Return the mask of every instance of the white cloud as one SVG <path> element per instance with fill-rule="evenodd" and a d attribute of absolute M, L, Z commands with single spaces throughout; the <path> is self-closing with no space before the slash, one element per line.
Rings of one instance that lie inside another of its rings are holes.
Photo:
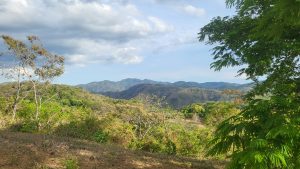
<path fill-rule="evenodd" d="M 173 8 L 183 12 L 189 15 L 195 16 L 199 17 L 204 15 L 206 14 L 206 10 L 203 8 L 193 6 L 192 4 L 197 4 L 198 2 L 194 0 L 195 1 L 189 0 L 153 0 L 151 1 L 155 3 L 164 4 L 173 7 Z"/>
<path fill-rule="evenodd" d="M 153 17 L 143 16 L 136 7 L 125 0 L 116 0 L 112 1 L 104 0 L 50 0 L 0 0 L 0 34 L 7 34 L 17 37 L 23 37 L 30 34 L 34 34 L 40 37 L 44 43 L 49 45 L 51 49 L 59 53 L 67 56 L 67 63 L 82 65 L 91 63 L 110 62 L 115 62 L 127 64 L 142 62 L 142 57 L 138 55 L 139 45 L 134 45 L 133 41 L 144 39 L 161 34 L 165 34 L 173 28 L 158 18 Z"/>
<path fill-rule="evenodd" d="M 138 55 L 138 49 L 130 46 L 132 45 L 117 44 L 111 45 L 113 44 L 107 44 L 107 42 L 103 40 L 83 39 L 67 39 L 65 40 L 61 40 L 60 43 L 63 47 L 68 48 L 74 48 L 74 54 L 67 54 L 69 59 L 67 62 L 70 64 L 74 64 L 80 66 L 84 66 L 89 64 L 100 63 L 113 63 L 134 64 L 139 63 L 143 61 L 143 57 Z"/>
<path fill-rule="evenodd" d="M 192 6 L 193 5 L 185 5 L 179 9 L 181 9 L 181 11 L 185 12 L 185 13 L 190 15 L 199 17 L 205 15 L 206 12 L 205 9 Z"/>
<path fill-rule="evenodd" d="M 174 28 L 168 25 L 164 22 L 158 18 L 151 16 L 147 18 L 152 22 L 154 29 L 155 30 L 159 32 L 168 32 L 173 30 Z"/>

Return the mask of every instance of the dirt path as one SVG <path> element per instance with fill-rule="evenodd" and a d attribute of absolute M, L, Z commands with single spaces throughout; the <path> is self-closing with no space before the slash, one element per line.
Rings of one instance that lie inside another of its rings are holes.
<path fill-rule="evenodd" d="M 103 145 L 85 141 L 73 139 L 49 136 L 37 134 L 6 132 L 0 132 L 0 169 L 64 169 L 66 161 L 70 159 L 76 161 L 81 169 L 156 169 L 154 168 L 163 169 L 181 169 L 188 168 L 211 169 L 221 169 L 224 163 L 216 161 L 201 161 L 193 159 L 170 156 L 158 154 L 154 154 L 138 151 L 133 151 L 112 145 Z"/>

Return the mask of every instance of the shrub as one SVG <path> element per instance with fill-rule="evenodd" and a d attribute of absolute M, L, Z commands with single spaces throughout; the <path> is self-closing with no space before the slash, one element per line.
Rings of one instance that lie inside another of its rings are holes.
<path fill-rule="evenodd" d="M 64 168 L 67 169 L 79 169 L 78 161 L 74 158 L 70 158 L 70 159 L 65 160 L 64 164 Z"/>
<path fill-rule="evenodd" d="M 39 123 L 38 121 L 28 120 L 27 121 L 23 121 L 23 122 L 16 123 L 10 126 L 10 130 L 12 131 L 23 132 L 33 133 L 38 132 L 39 128 Z"/>
<path fill-rule="evenodd" d="M 28 121 L 27 123 L 26 121 L 20 130 L 22 132 L 26 132 L 33 133 L 38 131 L 39 127 L 39 122 L 37 121 Z"/>
<path fill-rule="evenodd" d="M 123 123 L 119 122 L 120 123 L 110 123 L 112 124 L 108 126 L 103 129 L 105 131 L 109 134 L 109 141 L 113 143 L 119 144 L 124 146 L 127 147 L 131 140 L 135 137 L 134 132 L 133 126 L 127 123 Z"/>
<path fill-rule="evenodd" d="M 165 152 L 170 155 L 174 155 L 177 153 L 176 149 L 177 151 L 176 144 L 174 142 L 169 139 L 168 139 L 166 144 L 165 151 Z"/>
<path fill-rule="evenodd" d="M 62 125 L 58 126 L 54 132 L 57 135 L 68 137 L 79 138 L 84 139 L 93 140 L 93 138 L 94 134 L 100 130 L 100 121 L 94 117 L 91 117 L 84 119 L 81 121 L 72 121 L 67 124 Z"/>
<path fill-rule="evenodd" d="M 36 108 L 34 103 L 30 101 L 26 100 L 22 101 L 20 104 L 20 108 L 17 113 L 17 116 L 22 119 L 29 120 L 33 117 L 34 117 L 34 115 Z"/>
<path fill-rule="evenodd" d="M 234 115 L 238 114 L 241 111 L 236 107 L 238 107 L 236 104 L 232 103 L 221 102 L 218 102 L 214 103 L 209 103 L 205 104 L 205 112 L 204 123 L 207 125 L 212 126 L 216 126 L 222 122 L 223 121 Z"/>
<path fill-rule="evenodd" d="M 197 115 L 199 117 L 203 118 L 204 116 L 204 114 L 205 110 L 201 104 L 197 104 L 195 103 L 184 107 L 183 109 L 182 107 L 181 113 L 183 113 L 184 117 L 187 118 L 191 118 L 195 115 Z"/>
<path fill-rule="evenodd" d="M 108 140 L 108 133 L 102 132 L 104 131 L 98 130 L 100 131 L 95 132 L 93 136 L 93 140 L 99 143 L 106 143 Z"/>

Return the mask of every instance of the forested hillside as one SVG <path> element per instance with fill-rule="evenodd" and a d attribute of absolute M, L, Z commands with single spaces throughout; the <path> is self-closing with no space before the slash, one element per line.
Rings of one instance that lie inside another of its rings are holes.
<path fill-rule="evenodd" d="M 39 109 L 39 115 L 37 119 L 35 118 L 36 112 L 33 94 L 30 83 L 21 83 L 22 90 L 21 99 L 17 106 L 17 112 L 16 117 L 12 117 L 12 111 L 11 107 L 14 102 L 16 83 L 0 84 L 0 119 L 1 129 L 6 131 L 47 134 L 54 136 L 69 137 L 87 140 L 102 144 L 112 144 L 127 148 L 134 150 L 140 150 L 148 152 L 205 159 L 206 147 L 216 124 L 220 123 L 224 119 L 239 112 L 239 105 L 231 103 L 223 103 L 197 104 L 202 108 L 200 110 L 187 107 L 179 111 L 163 108 L 160 102 L 150 97 L 139 100 L 116 100 L 99 95 L 91 94 L 80 88 L 72 87 L 64 85 L 57 85 L 39 84 L 38 86 L 40 93 L 41 102 Z"/>
<path fill-rule="evenodd" d="M 117 82 L 105 80 L 105 81 L 96 82 L 92 82 L 87 84 L 84 84 L 76 85 L 83 88 L 93 93 L 97 93 L 114 92 L 118 92 L 126 90 L 136 85 L 143 84 L 162 84 L 165 82 L 159 82 L 146 79 L 143 80 L 131 78 L 129 78 Z"/>
<path fill-rule="evenodd" d="M 252 84 L 240 84 L 220 82 L 208 82 L 204 83 L 188 82 L 181 81 L 172 83 L 166 82 L 160 82 L 149 80 L 129 79 L 125 79 L 119 82 L 104 81 L 100 82 L 95 82 L 84 85 L 77 85 L 93 93 L 101 94 L 112 98 L 121 99 L 129 99 L 145 97 L 156 97 L 164 102 L 165 106 L 169 106 L 173 108 L 178 109 L 190 104 L 199 102 L 203 102 L 228 101 L 233 101 L 238 98 L 251 89 Z"/>
<path fill-rule="evenodd" d="M 83 88 L 93 93 L 119 92 L 124 91 L 137 85 L 146 84 L 157 84 L 164 85 L 167 87 L 191 88 L 213 89 L 218 90 L 233 89 L 235 90 L 246 91 L 250 90 L 252 85 L 250 84 L 239 84 L 235 83 L 217 82 L 207 82 L 203 83 L 191 82 L 180 81 L 172 83 L 168 82 L 164 82 L 156 81 L 145 79 L 144 80 L 128 78 L 120 81 L 115 82 L 106 80 L 107 81 L 93 82 L 86 84 L 84 84 L 76 85 Z"/>
<path fill-rule="evenodd" d="M 233 101 L 233 97 L 225 94 L 222 91 L 210 89 L 192 88 L 183 88 L 174 86 L 155 84 L 143 84 L 137 85 L 132 87 L 127 90 L 120 92 L 107 92 L 102 94 L 110 97 L 120 99 L 129 99 L 148 96 L 152 96 L 160 98 L 165 104 L 172 107 L 177 109 L 190 104 L 200 102 L 226 101 Z"/>

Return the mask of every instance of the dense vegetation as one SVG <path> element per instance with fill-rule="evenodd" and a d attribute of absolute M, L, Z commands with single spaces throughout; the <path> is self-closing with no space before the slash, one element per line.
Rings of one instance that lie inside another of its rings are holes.
<path fill-rule="evenodd" d="M 233 101 L 241 96 L 244 92 L 237 90 L 232 90 L 233 92 L 226 92 L 226 90 L 207 89 L 185 86 L 187 87 L 179 87 L 171 85 L 161 84 L 141 84 L 132 87 L 126 90 L 119 92 L 106 92 L 102 94 L 113 98 L 122 99 L 129 99 L 145 97 L 156 96 L 163 101 L 166 105 L 171 107 L 175 109 L 179 109 L 185 106 L 193 103 L 202 102 L 227 101 Z"/>
<path fill-rule="evenodd" d="M 231 161 L 228 167 L 236 169 L 250 169 L 291 168 L 296 169 L 300 168 L 300 120 L 300 85 L 299 81 L 300 73 L 300 19 L 300 2 L 297 0 L 274 0 L 264 1 L 242 0 L 227 0 L 227 6 L 236 7 L 237 13 L 234 17 L 218 17 L 214 19 L 207 25 L 202 28 L 199 34 L 199 39 L 208 43 L 216 45 L 213 49 L 213 53 L 215 61 L 211 66 L 217 70 L 230 66 L 243 66 L 239 73 L 243 74 L 256 83 L 255 87 L 246 97 L 246 105 L 242 108 L 241 113 L 226 120 L 218 127 L 212 144 L 211 155 L 222 154 L 232 150 Z"/>
<path fill-rule="evenodd" d="M 16 119 L 12 121 L 11 107 L 13 100 L 14 91 L 16 83 L 1 84 L 0 97 L 0 123 L 2 129 L 25 132 L 38 133 L 43 133 L 60 136 L 84 139 L 94 141 L 99 143 L 116 144 L 132 149 L 176 155 L 196 157 L 204 157 L 206 150 L 206 146 L 212 133 L 215 124 L 219 123 L 231 113 L 236 115 L 237 108 L 231 103 L 211 103 L 202 105 L 205 109 L 205 116 L 199 116 L 201 121 L 185 119 L 182 113 L 174 110 L 163 108 L 161 103 L 151 97 L 145 98 L 141 101 L 137 100 L 116 100 L 104 97 L 105 96 L 91 94 L 79 88 L 62 85 L 55 85 L 39 84 L 38 88 L 43 88 L 42 102 L 39 119 L 34 119 L 35 110 L 34 97 L 29 83 L 22 83 L 22 93 L 27 96 L 22 98 L 17 110 Z M 228 108 L 225 111 L 224 107 Z"/>
<path fill-rule="evenodd" d="M 142 85 L 137 85 L 126 90 L 121 92 L 107 93 L 105 93 L 105 95 L 113 98 L 124 99 L 129 99 L 142 97 L 147 96 L 152 96 L 152 95 L 156 96 L 160 98 L 169 106 L 177 109 L 192 103 L 198 102 L 219 101 L 229 100 L 233 98 L 230 98 L 224 97 L 223 93 L 220 91 L 208 89 L 192 88 L 181 88 L 172 86 L 155 84 L 140 84 Z"/>

